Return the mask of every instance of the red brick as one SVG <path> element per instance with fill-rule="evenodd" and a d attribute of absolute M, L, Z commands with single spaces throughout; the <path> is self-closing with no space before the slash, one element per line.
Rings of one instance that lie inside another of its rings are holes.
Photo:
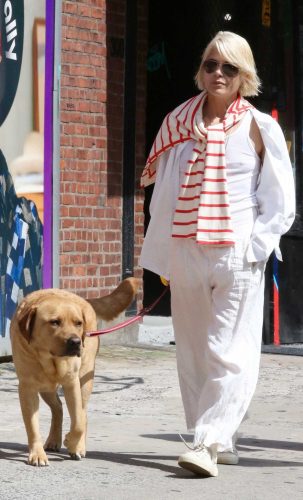
<path fill-rule="evenodd" d="M 63 0 L 62 5 L 61 101 L 60 118 L 61 123 L 60 194 L 60 285 L 87 296 L 99 296 L 114 288 L 121 281 L 122 265 L 122 242 L 121 238 L 122 216 L 123 118 L 124 92 L 124 60 L 107 56 L 106 37 L 124 38 L 126 0 Z M 146 52 L 146 26 L 147 0 L 143 0 L 138 7 L 139 16 L 138 39 L 137 121 L 141 124 L 136 133 L 137 150 L 136 155 L 137 172 L 136 187 L 138 182 L 145 158 L 144 131 L 145 124 Z M 135 204 L 135 273 L 140 277 L 143 272 L 136 266 L 143 235 L 143 190 L 137 190 Z"/>

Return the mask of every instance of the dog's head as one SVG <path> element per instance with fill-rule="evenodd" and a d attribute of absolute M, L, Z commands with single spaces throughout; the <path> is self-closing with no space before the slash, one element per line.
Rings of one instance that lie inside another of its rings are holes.
<path fill-rule="evenodd" d="M 25 304 L 18 314 L 18 321 L 20 332 L 24 337 L 33 347 L 47 352 L 54 356 L 80 356 L 87 327 L 87 308 L 85 302 L 69 300 L 60 296 L 53 295 L 51 296 L 46 296 L 38 301 Z"/>

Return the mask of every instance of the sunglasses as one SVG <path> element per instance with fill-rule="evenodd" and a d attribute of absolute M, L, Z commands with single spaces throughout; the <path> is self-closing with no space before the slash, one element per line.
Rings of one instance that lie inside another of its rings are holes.
<path fill-rule="evenodd" d="M 204 61 L 203 66 L 204 70 L 209 74 L 214 73 L 219 67 L 224 75 L 231 78 L 236 77 L 239 73 L 239 68 L 229 63 L 219 63 L 218 61 L 211 59 Z"/>

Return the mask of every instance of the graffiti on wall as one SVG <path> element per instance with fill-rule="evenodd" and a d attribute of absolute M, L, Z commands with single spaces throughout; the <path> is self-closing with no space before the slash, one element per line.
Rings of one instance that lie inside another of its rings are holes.
<path fill-rule="evenodd" d="M 163 41 L 154 45 L 150 48 L 148 52 L 147 63 L 147 71 L 152 72 L 158 71 L 162 66 L 165 70 L 168 79 L 171 79 L 171 75 L 169 70 L 167 58 L 165 49 L 165 45 Z"/>

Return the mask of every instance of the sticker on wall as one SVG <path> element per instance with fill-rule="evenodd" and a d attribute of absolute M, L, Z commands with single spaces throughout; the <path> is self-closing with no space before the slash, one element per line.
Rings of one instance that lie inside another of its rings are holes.
<path fill-rule="evenodd" d="M 269 0 L 263 0 L 262 3 L 262 25 L 268 28 L 270 28 L 271 24 L 271 1 Z"/>
<path fill-rule="evenodd" d="M 10 110 L 14 100 L 18 85 L 21 67 L 23 48 L 24 26 L 24 4 L 23 0 L 0 0 L 0 126 L 3 124 Z"/>

